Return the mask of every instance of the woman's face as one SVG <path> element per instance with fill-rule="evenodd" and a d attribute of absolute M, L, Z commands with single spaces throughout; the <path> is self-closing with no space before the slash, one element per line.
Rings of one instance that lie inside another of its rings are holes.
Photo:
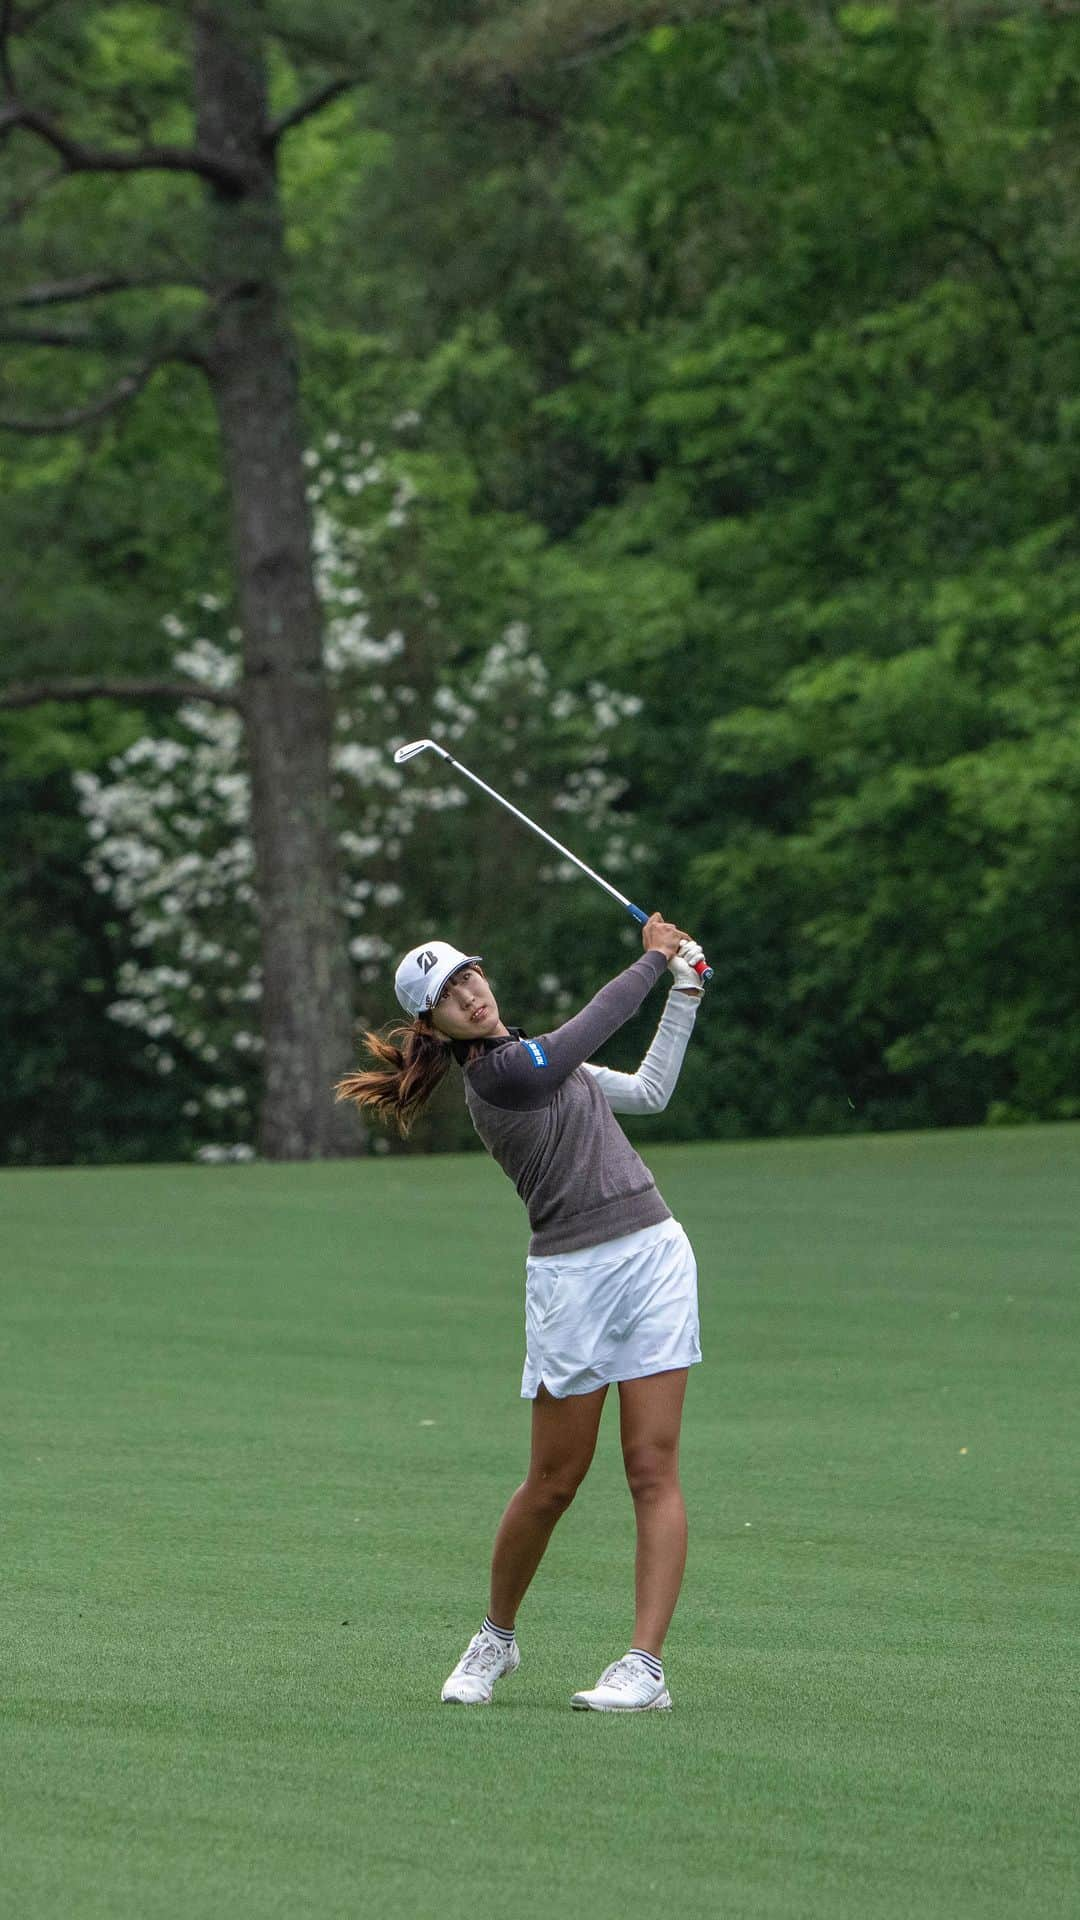
<path fill-rule="evenodd" d="M 493 993 L 481 969 L 472 965 L 458 969 L 448 980 L 431 1012 L 432 1022 L 437 1031 L 452 1039 L 482 1038 L 507 1034 L 507 1029 L 501 1021 Z"/>

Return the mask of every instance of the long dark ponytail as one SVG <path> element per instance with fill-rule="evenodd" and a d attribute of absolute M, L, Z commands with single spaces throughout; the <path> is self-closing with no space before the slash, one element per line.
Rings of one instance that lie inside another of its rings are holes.
<path fill-rule="evenodd" d="M 412 1023 L 395 1025 L 380 1032 L 366 1031 L 362 1041 L 379 1067 L 362 1068 L 346 1075 L 334 1087 L 337 1100 L 352 1100 L 361 1111 L 367 1110 L 386 1125 L 395 1127 L 401 1137 L 407 1137 L 414 1122 L 441 1083 L 451 1063 L 451 1040 L 437 1032 L 428 1013 L 419 1014 Z"/>

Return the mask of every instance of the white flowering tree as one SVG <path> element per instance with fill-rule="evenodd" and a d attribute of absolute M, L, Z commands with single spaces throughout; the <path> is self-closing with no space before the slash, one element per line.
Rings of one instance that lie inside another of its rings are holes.
<path fill-rule="evenodd" d="M 392 995 L 392 963 L 407 946 L 432 935 L 482 945 L 490 968 L 510 993 L 556 1010 L 568 1007 L 601 918 L 618 923 L 618 909 L 508 815 L 434 759 L 398 769 L 391 752 L 400 742 L 430 730 L 501 791 L 528 790 L 521 804 L 599 868 L 616 876 L 635 857 L 630 820 L 614 811 L 627 783 L 611 762 L 611 736 L 641 702 L 593 680 L 580 690 L 557 687 L 522 622 L 511 622 L 465 667 L 438 675 L 426 699 L 416 684 L 415 652 L 400 629 L 375 636 L 360 579 L 374 542 L 405 527 L 415 493 L 409 478 L 366 446 L 354 452 L 334 436 L 308 458 L 318 584 L 325 616 L 324 664 L 334 699 L 333 790 L 336 838 L 358 1027 L 401 1016 Z M 253 1157 L 261 1079 L 261 945 L 242 719 L 227 706 L 192 699 L 159 732 L 140 738 L 109 763 L 106 775 L 74 775 L 91 842 L 90 880 L 122 913 L 135 954 L 122 962 L 110 1017 L 143 1033 L 148 1060 L 165 1076 L 184 1058 L 204 1084 L 185 1104 L 201 1159 Z M 209 691 L 228 692 L 241 674 L 239 638 L 219 600 L 204 594 L 187 620 L 169 617 L 176 672 Z"/>
<path fill-rule="evenodd" d="M 171 8 L 146 0 L 105 8 L 86 0 L 0 6 L 0 141 L 9 178 L 0 244 L 5 346 L 0 433 L 15 440 L 66 437 L 138 411 L 151 386 L 184 412 L 190 378 L 203 382 L 218 424 L 220 471 L 231 536 L 231 598 L 239 628 L 222 655 L 241 662 L 235 687 L 218 691 L 217 707 L 242 716 L 245 764 L 219 777 L 248 780 L 262 967 L 260 1153 L 285 1160 L 354 1150 L 352 1116 L 323 1097 L 332 1064 L 350 1044 L 350 979 L 340 915 L 332 782 L 333 717 L 304 483 L 300 345 L 292 317 L 294 296 L 314 293 L 322 274 L 295 271 L 309 248 L 318 260 L 355 235 L 346 209 L 371 152 L 372 119 L 349 104 L 369 91 L 400 129 L 412 126 L 419 88 L 434 124 L 449 98 L 470 98 L 468 113 L 518 123 L 517 75 L 597 52 L 592 8 L 573 0 L 552 24 L 547 6 L 509 6 L 488 10 L 475 32 L 378 0 L 359 8 L 313 0 L 302 10 L 221 0 Z M 93 699 L 214 703 L 143 672 L 113 672 L 89 633 L 78 636 L 85 665 L 0 688 L 0 709 Z M 321 167 L 307 168 L 297 131 L 330 111 L 342 193 L 325 239 L 302 227 L 320 190 Z M 200 735 L 208 760 L 235 729 Z M 619 8 L 599 36 L 620 43 L 624 25 Z M 195 752 L 186 721 L 162 733 Z M 151 972 L 159 959 L 152 933 L 141 950 Z M 176 868 L 171 842 L 157 849 L 167 870 Z M 409 331 L 395 315 L 387 328 L 395 342 Z M 185 764 L 176 759 L 169 773 L 179 792 Z M 200 889 L 190 861 L 185 883 Z"/>

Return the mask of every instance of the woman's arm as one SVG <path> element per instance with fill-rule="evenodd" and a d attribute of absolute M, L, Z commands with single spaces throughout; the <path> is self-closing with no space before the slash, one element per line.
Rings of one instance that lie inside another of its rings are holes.
<path fill-rule="evenodd" d="M 548 1105 L 560 1085 L 634 1013 L 667 968 L 667 955 L 653 947 L 599 990 L 588 1004 L 560 1027 L 539 1037 L 492 1048 L 466 1068 L 470 1084 L 480 1097 L 499 1107 L 527 1109 Z"/>
<path fill-rule="evenodd" d="M 595 1078 L 613 1111 L 621 1113 L 654 1113 L 665 1109 L 674 1090 L 695 1020 L 700 995 L 673 989 L 669 993 L 656 1033 L 647 1053 L 635 1075 L 624 1073 L 589 1062 L 584 1063 L 587 1071 Z"/>

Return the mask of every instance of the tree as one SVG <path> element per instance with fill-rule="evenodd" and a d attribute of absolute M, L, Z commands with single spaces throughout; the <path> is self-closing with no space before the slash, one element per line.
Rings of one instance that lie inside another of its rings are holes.
<path fill-rule="evenodd" d="M 243 674 L 235 690 L 183 687 L 167 676 L 34 681 L 7 689 L 3 704 L 13 708 L 48 698 L 210 698 L 241 712 L 251 773 L 252 826 L 263 955 L 264 1091 L 258 1150 L 271 1159 L 352 1151 L 356 1136 L 327 1091 L 350 1036 L 349 984 L 330 811 L 331 704 L 324 673 L 303 475 L 296 343 L 284 296 L 286 258 L 277 166 L 282 143 L 298 127 L 357 86 L 374 59 L 398 90 L 417 62 L 436 95 L 464 82 L 512 118 L 531 119 L 518 70 L 596 57 L 658 16 L 654 1 L 498 10 L 476 0 L 450 14 L 426 0 L 363 12 L 326 0 L 305 18 L 271 0 L 194 0 L 174 15 L 142 0 L 100 10 L 80 0 L 1 1 L 0 10 L 0 139 L 15 155 L 15 188 L 7 223 L 42 245 L 41 272 L 12 286 L 3 333 L 30 401 L 52 382 L 40 359 L 77 358 L 103 377 L 65 406 L 7 411 L 0 424 L 10 434 L 66 434 L 97 425 L 137 398 L 163 370 L 178 363 L 205 378 L 214 400 L 228 489 L 243 647 Z M 63 271 L 55 270 L 57 228 L 42 216 L 79 182 L 81 221 L 62 234 Z M 88 213 L 104 214 L 115 252 L 102 258 Z M 288 100 L 271 112 L 271 68 Z M 137 201 L 112 189 L 138 180 Z M 176 192 L 150 191 L 145 181 L 175 183 Z M 66 317 L 73 308 L 93 316 L 78 325 Z"/>
<path fill-rule="evenodd" d="M 1032 12 L 972 22 L 931 8 L 843 8 L 825 40 L 777 14 L 766 60 L 712 28 L 657 39 L 613 70 L 594 144 L 579 162 L 578 216 L 607 262 L 608 315 L 547 407 L 607 458 L 616 483 L 559 554 L 564 597 L 619 566 L 624 599 L 596 597 L 604 672 L 630 651 L 660 663 L 648 709 L 660 753 L 671 753 L 673 728 L 657 720 L 667 664 L 683 663 L 695 687 L 693 758 L 712 847 L 688 819 L 687 893 L 705 907 L 726 1009 L 714 1077 L 740 1091 L 718 1122 L 732 1130 L 789 1131 L 1067 1117 L 1076 1111 L 1080 1033 L 1060 983 L 1076 974 L 1076 741 L 1060 689 L 1074 674 L 1078 538 L 1075 420 L 1077 250 L 1070 208 L 1080 171 L 1074 107 L 1080 52 L 1076 21 Z"/>
<path fill-rule="evenodd" d="M 427 499 L 395 464 L 346 447 L 337 433 L 312 468 L 319 594 L 325 613 L 325 663 L 335 697 L 334 814 L 357 995 L 372 1024 L 396 1012 L 387 974 L 395 956 L 420 939 L 443 936 L 477 948 L 509 993 L 535 990 L 569 1008 L 598 903 L 570 864 L 546 861 L 526 832 L 460 782 L 394 767 L 386 746 L 415 734 L 417 689 L 400 629 L 377 637 L 357 578 L 360 555 L 377 575 L 379 549 L 400 577 L 408 544 L 424 543 L 456 509 Z M 91 833 L 90 875 L 94 891 L 114 901 L 130 923 L 137 954 L 119 967 L 119 997 L 105 1009 L 109 1019 L 141 1034 L 150 1071 L 184 1079 L 184 1107 L 203 1158 L 250 1158 L 260 1040 L 256 1031 L 261 972 L 251 867 L 249 780 L 237 715 L 184 702 L 167 732 L 147 732 L 110 757 L 104 774 L 78 772 L 75 779 Z M 441 668 L 428 702 L 439 733 L 469 764 L 482 764 L 503 791 L 527 786 L 529 807 L 545 818 L 572 813 L 574 845 L 615 873 L 627 867 L 632 820 L 609 816 L 624 784 L 608 767 L 609 739 L 636 706 L 595 681 L 580 696 L 555 686 L 520 622 L 512 622 L 456 676 Z M 191 626 L 172 618 L 177 671 L 206 687 L 226 688 L 237 679 L 236 646 L 220 603 L 204 595 Z M 446 1110 L 420 1129 L 416 1145 L 468 1146 L 475 1138 L 459 1103 Z M 486 904 L 493 872 L 499 875 L 497 914 Z M 503 563 L 511 533 L 500 524 L 496 536 Z M 393 1144 L 376 1128 L 376 1151 Z"/>
<path fill-rule="evenodd" d="M 1071 671 L 1078 543 L 1076 249 L 1078 27 L 1062 10 L 923 6 L 729 9 L 722 20 L 654 30 L 596 68 L 594 85 L 575 100 L 545 178 L 548 231 L 561 221 L 557 314 L 538 251 L 512 254 L 499 222 L 518 184 L 498 162 L 462 178 L 464 217 L 482 203 L 487 223 L 468 253 L 468 283 L 426 359 L 436 401 L 481 451 L 489 493 L 536 516 L 550 535 L 534 572 L 534 630 L 568 678 L 587 665 L 646 697 L 622 744 L 634 771 L 628 800 L 669 862 L 662 879 L 701 916 L 725 1011 L 701 1031 L 713 1058 L 713 1130 L 768 1132 L 1063 1116 L 1075 1110 L 1078 1038 L 1058 985 L 1075 974 L 1075 750 L 1067 717 L 1045 690 Z"/>
<path fill-rule="evenodd" d="M 329 759 L 333 717 L 324 676 L 302 458 L 296 347 L 283 296 L 283 227 L 276 178 L 281 140 L 353 83 L 346 72 L 326 74 L 276 118 L 270 112 L 267 75 L 268 16 L 257 0 L 202 0 L 183 22 L 166 21 L 154 35 L 144 7 L 98 22 L 87 6 L 42 6 L 22 11 L 6 0 L 0 20 L 1 138 L 17 148 L 17 171 L 25 184 L 14 211 L 30 217 L 45 198 L 78 181 L 148 175 L 181 176 L 181 263 L 154 215 L 177 211 L 176 201 L 151 211 L 140 260 L 114 228 L 115 263 L 16 284 L 5 300 L 9 314 L 84 309 L 97 316 L 110 296 L 144 295 L 133 322 L 9 323 L 4 337 L 24 353 L 83 350 L 98 359 L 142 348 L 116 380 L 61 412 L 8 415 L 1 423 L 10 433 L 65 433 L 93 423 L 135 398 L 160 369 L 177 360 L 197 370 L 209 384 L 218 418 L 230 500 L 244 662 L 243 681 L 234 693 L 131 678 L 9 688 L 7 706 L 48 697 L 176 698 L 179 692 L 235 706 L 242 715 L 251 774 L 252 827 L 262 939 L 264 1084 L 258 1151 L 269 1159 L 355 1152 L 357 1134 L 328 1091 L 351 1040 L 350 988 L 330 814 Z M 160 56 L 148 102 L 142 101 L 117 37 L 134 23 Z M 157 137 L 154 124 L 186 117 L 183 82 L 189 83 L 193 125 L 183 141 Z M 77 131 L 92 103 L 110 127 L 100 145 Z M 30 147 L 50 152 L 59 164 L 49 176 L 31 174 Z M 143 136 L 132 146 L 115 138 L 115 124 L 136 122 Z M 149 311 L 144 299 L 152 288 L 166 296 Z M 191 185 L 201 190 L 201 208 L 191 207 Z M 36 361 L 27 384 L 37 390 Z"/>
<path fill-rule="evenodd" d="M 288 282 L 304 356 L 310 448 L 333 426 L 359 447 L 400 416 L 411 467 L 428 495 L 457 501 L 426 542 L 365 556 L 359 570 L 378 632 L 405 631 L 410 682 L 430 699 L 445 665 L 462 687 L 496 635 L 521 620 L 557 685 L 580 689 L 593 676 L 641 701 L 612 744 L 628 786 L 616 805 L 638 823 L 631 890 L 663 905 L 690 901 L 717 967 L 724 1016 L 701 1031 L 712 1072 L 694 1116 L 704 1131 L 783 1131 L 1068 1112 L 1072 1052 L 1052 1058 L 1065 1017 L 1034 977 L 1024 926 L 1035 922 L 1061 976 L 1075 969 L 1060 900 L 1074 861 L 1067 723 L 1044 684 L 1068 663 L 1076 561 L 1076 22 L 1048 6 L 654 6 L 650 0 L 398 0 L 313 0 L 301 30 L 289 4 L 243 14 L 261 21 L 289 226 Z M 76 84 L 57 70 L 75 8 L 55 0 L 34 103 L 71 134 L 55 180 L 38 179 L 41 129 L 8 126 L 23 233 L 41 248 L 34 288 L 78 287 L 95 341 L 79 340 L 60 303 L 8 311 L 23 418 L 57 409 L 45 369 L 67 368 L 72 390 L 60 416 L 95 406 L 117 375 L 173 348 L 123 416 L 150 437 L 198 383 L 235 289 L 211 284 L 209 224 L 235 218 L 229 194 L 173 162 L 198 142 L 188 32 L 147 3 L 102 9 Z M 100 549 L 78 472 L 65 472 L 93 606 L 139 604 L 105 527 Z M 70 162 L 132 141 L 166 150 L 159 169 L 71 173 Z M 143 282 L 112 291 L 104 240 L 126 211 Z M 149 467 L 124 455 L 104 412 L 86 422 L 129 489 Z M 161 460 L 159 525 L 184 492 L 183 461 Z M 291 111 L 356 72 L 365 83 L 284 128 Z M 0 502 L 8 526 L 32 529 L 31 486 Z M 450 834 L 448 898 L 466 897 L 467 867 Z M 164 652 L 149 662 L 174 705 L 176 677 Z M 73 597 L 63 584 L 48 599 L 70 628 Z M 104 87 L 108 141 L 86 103 Z M 11 45 L 34 37 L 10 9 Z M 79 194 L 78 234 L 59 214 Z M 167 605 L 182 605 L 173 553 Z M 981 902 L 958 929 L 953 901 Z"/>

